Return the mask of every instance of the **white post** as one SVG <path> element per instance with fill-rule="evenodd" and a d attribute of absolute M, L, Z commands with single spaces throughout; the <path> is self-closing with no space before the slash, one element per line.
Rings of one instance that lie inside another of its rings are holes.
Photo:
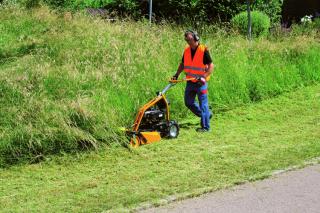
<path fill-rule="evenodd" d="M 151 25 L 152 19 L 152 0 L 149 0 L 149 22 Z"/>
<path fill-rule="evenodd" d="M 252 36 L 252 24 L 251 15 L 250 0 L 247 0 L 247 4 L 248 20 L 248 39 L 251 40 Z"/>

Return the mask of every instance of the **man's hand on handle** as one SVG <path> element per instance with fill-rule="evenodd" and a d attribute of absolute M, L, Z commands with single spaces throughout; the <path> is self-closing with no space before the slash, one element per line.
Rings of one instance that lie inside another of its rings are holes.
<path fill-rule="evenodd" d="M 197 77 L 196 79 L 198 82 L 199 83 L 202 85 L 204 85 L 206 83 L 206 79 L 203 77 Z"/>
<path fill-rule="evenodd" d="M 171 80 L 177 80 L 179 78 L 177 77 L 179 76 L 175 75 L 171 77 Z"/>

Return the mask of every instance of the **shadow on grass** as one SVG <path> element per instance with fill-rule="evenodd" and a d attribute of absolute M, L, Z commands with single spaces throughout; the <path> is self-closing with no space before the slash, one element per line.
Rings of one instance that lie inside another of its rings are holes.
<path fill-rule="evenodd" d="M 189 119 L 187 120 L 186 120 L 179 122 L 179 127 L 183 129 L 189 129 L 193 128 L 197 126 L 199 126 L 199 122 L 201 122 L 196 119 Z"/>
<path fill-rule="evenodd" d="M 33 43 L 29 44 L 24 44 L 19 46 L 18 48 L 9 50 L 10 51 L 5 51 L 0 49 L 0 65 L 2 65 L 6 63 L 13 62 L 17 60 L 19 58 L 32 53 L 35 49 L 37 49 L 39 45 L 35 44 L 36 43 Z"/>

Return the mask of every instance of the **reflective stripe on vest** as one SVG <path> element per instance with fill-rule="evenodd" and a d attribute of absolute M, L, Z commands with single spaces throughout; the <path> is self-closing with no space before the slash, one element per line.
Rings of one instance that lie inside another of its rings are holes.
<path fill-rule="evenodd" d="M 184 69 L 189 69 L 199 71 L 205 71 L 205 69 L 204 68 L 200 68 L 191 66 L 184 66 Z"/>
<path fill-rule="evenodd" d="M 184 54 L 184 69 L 187 78 L 202 77 L 204 77 L 205 71 L 205 66 L 203 63 L 204 53 L 206 49 L 206 48 L 204 45 L 200 44 L 197 49 L 193 58 L 192 60 L 191 49 L 191 47 L 189 46 L 185 49 Z M 196 80 L 192 81 L 195 82 L 196 82 Z"/>

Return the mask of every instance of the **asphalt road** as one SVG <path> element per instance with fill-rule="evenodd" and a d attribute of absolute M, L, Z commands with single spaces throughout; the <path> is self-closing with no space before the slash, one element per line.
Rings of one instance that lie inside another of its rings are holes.
<path fill-rule="evenodd" d="M 266 213 L 272 212 L 273 213 L 320 213 L 320 165 L 313 165 L 300 170 L 291 171 L 277 175 L 265 180 L 237 186 L 233 188 L 208 194 L 195 198 L 173 203 L 163 207 L 144 210 L 143 213 L 159 213 L 168 212 L 173 213 L 177 212 L 190 213 L 194 213 L 199 212 L 204 213 L 208 212 L 213 213 L 257 213 L 261 212 Z"/>

